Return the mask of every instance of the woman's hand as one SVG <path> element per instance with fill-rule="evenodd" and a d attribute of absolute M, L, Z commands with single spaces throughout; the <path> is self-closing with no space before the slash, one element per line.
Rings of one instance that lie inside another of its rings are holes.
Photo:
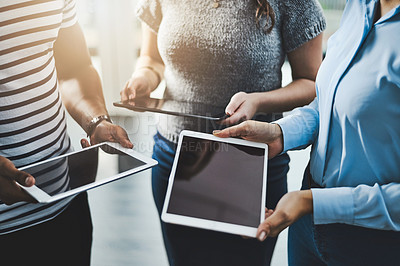
<path fill-rule="evenodd" d="M 313 209 L 313 203 L 312 194 L 311 190 L 304 190 L 298 191 L 290 192 L 286 194 L 281 198 L 272 214 L 268 215 L 263 223 L 259 225 L 257 233 L 257 237 L 260 241 L 264 241 L 268 237 L 274 237 L 278 235 L 284 229 L 292 224 L 297 220 L 303 216 L 307 214 L 312 213 Z"/>
<path fill-rule="evenodd" d="M 265 208 L 265 219 L 266 219 L 273 214 L 274 211 L 270 209 Z M 246 236 L 242 236 L 243 239 L 253 239 L 250 237 Z"/>
<path fill-rule="evenodd" d="M 240 137 L 247 140 L 264 143 L 268 144 L 269 148 L 268 157 L 272 158 L 282 152 L 283 148 L 283 139 L 282 132 L 279 125 L 263 122 L 248 120 L 238 125 L 234 126 L 221 130 L 216 130 L 212 133 L 218 137 Z"/>
<path fill-rule="evenodd" d="M 29 174 L 25 172 L 18 170 L 11 161 L 4 157 L 0 156 L 0 199 L 4 204 L 10 205 L 14 203 L 23 201 L 35 203 L 37 201 L 19 186 L 15 183 L 18 183 L 23 186 L 29 187 L 35 184 L 35 179 Z"/>
<path fill-rule="evenodd" d="M 129 139 L 127 134 L 125 130 L 119 126 L 111 123 L 105 120 L 104 120 L 95 128 L 90 138 L 90 142 L 86 139 L 81 139 L 81 145 L 83 148 L 88 147 L 92 144 L 92 145 L 107 141 L 111 142 L 115 142 L 126 148 L 133 148 L 133 145 Z"/>
<path fill-rule="evenodd" d="M 225 110 L 225 113 L 229 115 L 229 118 L 225 119 L 226 120 L 221 121 L 221 124 L 228 125 L 238 124 L 239 123 L 251 119 L 256 113 L 258 109 L 259 97 L 258 93 L 251 93 L 239 92 L 232 96 L 230 101 Z"/>
<path fill-rule="evenodd" d="M 155 84 L 151 84 L 151 83 L 148 78 L 149 75 L 156 75 L 151 71 L 153 70 L 149 69 L 143 68 L 144 69 L 137 70 L 134 74 L 126 83 L 124 87 L 120 92 L 121 100 L 124 101 L 133 100 L 131 99 L 147 96 L 149 96 Z"/>
<path fill-rule="evenodd" d="M 165 67 L 162 59 L 159 53 L 157 42 L 158 36 L 146 23 L 142 22 L 142 40 L 141 44 L 140 55 L 137 59 L 134 73 L 130 79 L 129 79 L 120 93 L 122 101 L 133 100 L 131 99 L 147 96 L 154 90 L 155 90 L 163 79 L 163 75 Z"/>

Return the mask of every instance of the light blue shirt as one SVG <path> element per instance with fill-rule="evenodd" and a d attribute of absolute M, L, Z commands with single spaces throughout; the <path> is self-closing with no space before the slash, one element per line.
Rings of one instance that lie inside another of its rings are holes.
<path fill-rule="evenodd" d="M 392 10 L 374 23 L 373 18 L 379 4 L 379 0 L 352 0 L 347 2 L 339 30 L 328 40 L 327 55 L 320 68 L 316 82 L 317 98 L 309 105 L 295 110 L 288 116 L 276 122 L 282 127 L 284 139 L 284 150 L 299 149 L 313 144 L 310 160 L 310 168 L 313 180 L 324 188 L 320 189 L 312 189 L 314 224 L 343 223 L 371 228 L 400 231 L 400 6 Z"/>

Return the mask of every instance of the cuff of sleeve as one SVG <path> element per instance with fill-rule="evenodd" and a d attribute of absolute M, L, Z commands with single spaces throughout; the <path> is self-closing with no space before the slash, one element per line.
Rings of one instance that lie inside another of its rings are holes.
<path fill-rule="evenodd" d="M 272 123 L 278 124 L 280 127 L 282 131 L 283 137 L 283 149 L 282 153 L 286 153 L 287 151 L 297 147 L 298 146 L 297 139 L 292 136 L 291 136 L 290 132 L 295 132 L 292 128 L 292 123 L 291 115 L 282 118 Z"/>
<path fill-rule="evenodd" d="M 343 223 L 352 224 L 354 217 L 354 203 L 352 193 L 352 188 L 346 187 L 339 187 L 336 188 L 311 189 L 313 197 L 313 209 L 314 223 L 317 224 Z"/>

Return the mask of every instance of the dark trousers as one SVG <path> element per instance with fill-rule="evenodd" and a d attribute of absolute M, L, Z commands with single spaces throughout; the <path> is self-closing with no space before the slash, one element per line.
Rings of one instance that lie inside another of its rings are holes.
<path fill-rule="evenodd" d="M 308 215 L 303 217 L 296 222 L 289 228 L 288 244 L 288 255 L 289 265 L 302 266 L 363 266 L 374 265 L 378 266 L 383 265 L 400 265 L 400 232 L 371 229 L 352 225 L 335 223 L 335 224 L 314 225 L 312 215 Z M 312 180 L 307 168 L 303 181 L 302 189 L 307 189 L 311 187 L 319 187 Z"/>
<path fill-rule="evenodd" d="M 24 265 L 59 266 L 86 266 L 90 265 L 90 260 L 92 240 L 92 222 L 87 197 L 87 193 L 82 193 L 76 196 L 63 212 L 53 219 L 37 225 L 18 231 L 8 234 L 0 235 L 0 264 L 6 266 L 26 266 Z"/>
<path fill-rule="evenodd" d="M 161 221 L 162 230 L 164 242 L 168 257 L 171 266 L 218 266 L 269 265 L 276 242 L 276 238 L 268 238 L 265 242 L 260 242 L 255 239 L 243 239 L 241 236 L 177 225 L 165 223 Z M 155 143 L 153 152 L 153 156 L 159 163 L 152 171 L 152 186 L 154 199 L 159 213 L 161 213 L 167 188 L 169 175 L 171 170 L 176 148 L 176 146 L 158 134 L 154 137 Z M 267 185 L 267 204 L 268 208 L 274 208 L 279 200 L 287 191 L 287 182 L 286 175 L 288 171 L 288 166 L 289 158 L 286 155 L 275 161 L 274 165 L 269 165 L 268 174 L 271 177 Z"/>

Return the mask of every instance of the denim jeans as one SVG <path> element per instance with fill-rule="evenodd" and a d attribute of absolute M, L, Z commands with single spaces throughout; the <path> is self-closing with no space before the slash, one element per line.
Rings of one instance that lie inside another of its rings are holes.
<path fill-rule="evenodd" d="M 165 223 L 161 221 L 162 230 L 164 242 L 170 265 L 175 266 L 205 266 L 220 266 L 227 265 L 232 266 L 239 265 L 237 266 L 249 265 L 253 266 L 262 265 L 269 265 L 273 251 L 276 242 L 276 238 L 270 238 L 262 243 L 255 239 L 245 239 L 240 236 L 184 226 Z M 155 142 L 153 153 L 153 158 L 159 162 L 158 166 L 154 167 L 152 171 L 152 183 L 153 195 L 159 214 L 161 214 L 167 188 L 170 173 L 175 154 L 176 145 L 163 138 L 160 134 L 156 134 L 154 138 Z M 268 176 L 271 177 L 267 186 L 267 203 L 268 208 L 274 208 L 279 200 L 287 191 L 287 180 L 286 175 L 289 169 L 288 165 L 289 159 L 286 154 L 270 162 L 268 170 Z"/>
<path fill-rule="evenodd" d="M 392 265 L 400 265 L 400 232 L 389 231 L 372 229 L 339 223 L 322 225 L 314 225 L 312 215 L 308 215 L 303 217 L 296 222 L 289 228 L 288 244 L 288 255 L 289 265 L 302 266 L 317 266 L 322 265 L 337 266 Z M 303 182 L 302 190 L 310 188 L 310 178 L 306 172 Z M 311 187 L 315 187 L 311 182 Z"/>

